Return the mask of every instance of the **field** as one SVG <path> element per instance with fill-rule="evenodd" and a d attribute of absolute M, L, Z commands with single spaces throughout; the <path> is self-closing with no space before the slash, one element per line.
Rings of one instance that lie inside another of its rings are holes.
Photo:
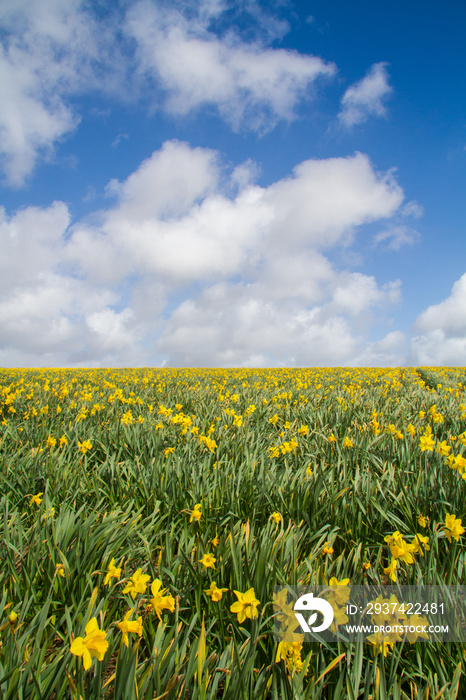
<path fill-rule="evenodd" d="M 2 533 L 0 580 L 0 695 L 4 700 L 62 698 L 170 699 L 198 698 L 249 699 L 466 698 L 465 645 L 388 639 L 340 644 L 307 644 L 299 634 L 274 639 L 274 588 L 278 585 L 369 583 L 453 585 L 465 583 L 466 449 L 466 371 L 462 368 L 382 369 L 332 369 L 214 370 L 186 369 L 64 370 L 0 370 L 0 462 Z"/>

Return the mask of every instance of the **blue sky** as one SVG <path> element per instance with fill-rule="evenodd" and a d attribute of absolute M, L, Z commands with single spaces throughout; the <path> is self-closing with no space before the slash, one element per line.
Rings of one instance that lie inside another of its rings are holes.
<path fill-rule="evenodd" d="M 120 2 L 65 0 L 3 0 L 0 6 L 0 366 L 204 366 L 209 367 L 466 365 L 466 102 L 464 89 L 466 10 L 463 2 L 372 2 L 180 0 L 126 0 Z"/>

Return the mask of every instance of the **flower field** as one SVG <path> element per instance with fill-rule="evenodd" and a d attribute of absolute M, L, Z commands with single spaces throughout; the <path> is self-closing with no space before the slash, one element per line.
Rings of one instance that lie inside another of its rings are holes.
<path fill-rule="evenodd" d="M 79 698 L 131 700 L 202 698 L 259 699 L 466 698 L 465 645 L 379 637 L 347 644 L 309 644 L 298 633 L 275 640 L 276 586 L 368 584 L 465 584 L 466 543 L 466 372 L 465 368 L 341 369 L 250 369 L 0 370 L 1 548 L 0 589 L 0 696 L 6 700 Z"/>

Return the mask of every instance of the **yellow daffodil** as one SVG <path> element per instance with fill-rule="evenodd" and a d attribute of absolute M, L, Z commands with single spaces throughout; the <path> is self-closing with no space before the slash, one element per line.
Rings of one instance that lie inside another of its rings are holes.
<path fill-rule="evenodd" d="M 385 635 L 379 631 L 367 637 L 367 641 L 371 643 L 373 647 L 374 656 L 379 653 L 382 653 L 384 657 L 387 656 L 388 652 L 393 648 L 394 642 L 389 635 Z"/>
<path fill-rule="evenodd" d="M 118 567 L 118 568 L 114 566 L 115 560 L 116 559 L 112 558 L 104 581 L 104 585 L 109 585 L 112 578 L 115 578 L 119 580 L 121 575 L 121 567 Z"/>
<path fill-rule="evenodd" d="M 211 568 L 215 569 L 215 565 L 216 559 L 212 554 L 206 553 L 199 562 L 206 568 Z"/>
<path fill-rule="evenodd" d="M 174 612 L 175 608 L 175 600 L 172 595 L 168 594 L 168 590 L 162 588 L 162 583 L 160 579 L 155 579 L 151 585 L 152 597 L 149 602 L 151 607 L 161 621 L 161 614 L 164 609 Z"/>
<path fill-rule="evenodd" d="M 395 582 L 397 581 L 396 569 L 397 567 L 397 560 L 393 557 L 392 556 L 390 564 L 388 567 L 384 568 L 384 573 L 389 576 L 392 581 Z"/>
<path fill-rule="evenodd" d="M 413 547 L 412 551 L 419 554 L 424 557 L 424 551 L 430 551 L 430 546 L 428 543 L 428 537 L 417 533 L 414 538 L 412 546 Z"/>
<path fill-rule="evenodd" d="M 217 602 L 221 600 L 223 593 L 227 592 L 228 588 L 218 588 L 216 582 L 212 582 L 209 589 L 203 591 L 211 598 L 212 601 Z"/>
<path fill-rule="evenodd" d="M 452 537 L 458 542 L 460 536 L 466 531 L 461 525 L 463 519 L 457 519 L 454 514 L 447 514 L 446 517 L 445 524 L 443 528 L 446 536 L 451 544 Z"/>
<path fill-rule="evenodd" d="M 128 582 L 123 590 L 123 594 L 129 593 L 134 600 L 137 594 L 144 593 L 147 587 L 147 583 L 150 579 L 150 575 L 142 574 L 142 569 L 138 568 Z"/>
<path fill-rule="evenodd" d="M 390 547 L 392 557 L 396 559 L 402 559 L 406 563 L 411 565 L 414 561 L 414 557 L 412 556 L 413 546 L 405 541 L 399 531 L 395 531 L 393 535 L 389 535 L 384 538 L 384 541 L 388 543 Z"/>
<path fill-rule="evenodd" d="M 56 565 L 55 574 L 55 575 L 59 575 L 60 577 L 65 578 L 65 568 L 63 564 L 60 563 Z"/>
<path fill-rule="evenodd" d="M 282 518 L 279 512 L 273 512 L 270 518 L 272 521 L 273 519 L 276 524 L 280 524 Z"/>
<path fill-rule="evenodd" d="M 190 520 L 190 524 L 194 520 L 195 520 L 199 521 L 202 515 L 201 504 L 199 503 L 194 506 L 194 508 L 191 512 Z"/>
<path fill-rule="evenodd" d="M 258 612 L 257 608 L 260 603 L 255 597 L 254 587 L 250 589 L 244 593 L 238 591 L 234 591 L 235 595 L 237 596 L 238 600 L 230 606 L 230 611 L 237 615 L 238 622 L 242 624 L 246 618 L 253 619 L 258 616 Z"/>
<path fill-rule="evenodd" d="M 129 647 L 128 633 L 136 633 L 141 638 L 143 631 L 142 623 L 142 619 L 141 615 L 136 621 L 130 621 L 129 618 L 133 611 L 131 608 L 125 615 L 123 621 L 116 624 L 122 633 L 122 643 Z"/>
<path fill-rule="evenodd" d="M 435 449 L 435 452 L 440 454 L 443 456 L 447 456 L 451 449 L 451 446 L 447 445 L 447 444 L 446 440 L 443 441 L 438 443 Z"/>
<path fill-rule="evenodd" d="M 331 603 L 336 603 L 336 605 L 340 606 L 347 602 L 350 595 L 350 588 L 348 585 L 350 581 L 349 577 L 340 581 L 335 577 L 333 577 L 329 580 L 328 585 L 331 589 L 331 591 L 327 593 L 326 598 Z"/>
<path fill-rule="evenodd" d="M 435 442 L 430 435 L 426 434 L 425 434 L 420 437 L 420 442 L 419 444 L 421 451 L 433 451 L 435 444 Z"/>
<path fill-rule="evenodd" d="M 33 503 L 38 506 L 41 504 L 42 500 L 43 492 L 39 492 L 39 493 L 31 497 L 29 504 L 32 505 Z"/>
<path fill-rule="evenodd" d="M 466 459 L 461 455 L 459 454 L 455 456 L 452 468 L 457 469 L 460 474 L 463 474 L 466 468 Z"/>
<path fill-rule="evenodd" d="M 92 658 L 96 658 L 100 661 L 103 659 L 108 648 L 109 644 L 105 639 L 106 634 L 103 630 L 99 630 L 97 620 L 94 616 L 87 624 L 85 628 L 86 637 L 76 637 L 71 644 L 70 651 L 72 654 L 82 658 L 84 669 L 87 670 L 91 667 Z"/>
<path fill-rule="evenodd" d="M 78 451 L 82 453 L 84 455 L 89 451 L 92 449 L 92 443 L 88 440 L 84 440 L 86 441 L 80 442 L 78 440 Z"/>
<path fill-rule="evenodd" d="M 426 631 L 429 625 L 429 622 L 426 617 L 420 616 L 415 614 L 408 617 L 405 626 L 406 630 L 405 632 L 405 636 L 410 643 L 411 644 L 415 643 L 419 637 L 426 639 L 429 639 L 429 636 Z"/>

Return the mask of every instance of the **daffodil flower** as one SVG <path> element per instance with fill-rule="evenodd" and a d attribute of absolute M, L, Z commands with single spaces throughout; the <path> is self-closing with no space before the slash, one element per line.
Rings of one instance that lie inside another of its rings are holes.
<path fill-rule="evenodd" d="M 129 617 L 133 611 L 131 608 L 125 615 L 123 621 L 117 624 L 117 628 L 118 627 L 122 633 L 122 641 L 128 648 L 128 633 L 136 633 L 141 637 L 143 632 L 142 621 L 142 617 L 140 617 L 136 620 L 132 621 L 129 621 Z"/>
<path fill-rule="evenodd" d="M 150 600 L 150 606 L 155 612 L 161 621 L 161 613 L 165 608 L 171 612 L 174 612 L 175 608 L 175 601 L 172 595 L 166 595 L 167 589 L 161 588 L 162 584 L 161 579 L 155 579 L 151 585 L 152 598 Z"/>
<path fill-rule="evenodd" d="M 389 576 L 392 581 L 395 582 L 397 581 L 397 576 L 395 572 L 397 567 L 397 560 L 393 557 L 392 556 L 390 564 L 388 567 L 384 568 L 384 573 Z"/>
<path fill-rule="evenodd" d="M 199 503 L 194 506 L 194 508 L 191 512 L 190 520 L 190 524 L 194 520 L 195 520 L 199 521 L 202 515 L 201 504 Z"/>
<path fill-rule="evenodd" d="M 418 514 L 417 519 L 419 525 L 424 528 L 427 526 L 427 520 L 425 516 L 421 514 Z"/>
<path fill-rule="evenodd" d="M 92 658 L 96 658 L 100 661 L 103 659 L 108 648 L 109 644 L 105 639 L 106 634 L 104 630 L 99 630 L 97 620 L 94 616 L 87 624 L 85 628 L 86 637 L 76 637 L 71 644 L 70 650 L 72 654 L 82 658 L 84 669 L 88 670 L 92 663 Z"/>
<path fill-rule="evenodd" d="M 114 566 L 115 560 L 116 559 L 112 558 L 104 581 L 104 585 L 109 585 L 112 578 L 115 578 L 119 580 L 121 575 L 121 569 L 119 566 L 118 568 Z"/>
<path fill-rule="evenodd" d="M 260 605 L 260 601 L 255 598 L 254 588 L 251 588 L 244 593 L 237 591 L 234 592 L 238 599 L 238 600 L 230 606 L 230 611 L 237 614 L 238 623 L 242 624 L 246 618 L 253 619 L 258 616 L 257 606 Z"/>
<path fill-rule="evenodd" d="M 129 593 L 134 600 L 137 594 L 146 592 L 147 584 L 151 576 L 149 575 L 142 574 L 142 569 L 138 568 L 128 582 L 123 590 L 123 594 Z"/>
<path fill-rule="evenodd" d="M 446 517 L 445 524 L 443 528 L 446 536 L 451 544 L 452 537 L 458 542 L 461 535 L 465 532 L 465 528 L 461 527 L 462 519 L 457 519 L 454 514 L 447 514 Z"/>
<path fill-rule="evenodd" d="M 206 553 L 200 561 L 201 564 L 206 568 L 211 568 L 215 569 L 215 566 L 216 558 L 211 554 Z"/>
<path fill-rule="evenodd" d="M 220 601 L 222 597 L 224 592 L 228 590 L 227 588 L 218 588 L 215 581 L 211 583 L 210 588 L 204 591 L 211 599 L 212 601 L 216 602 Z"/>
<path fill-rule="evenodd" d="M 37 494 L 32 496 L 29 503 L 31 506 L 33 503 L 38 506 L 41 504 L 42 500 L 43 492 L 41 492 Z"/>

